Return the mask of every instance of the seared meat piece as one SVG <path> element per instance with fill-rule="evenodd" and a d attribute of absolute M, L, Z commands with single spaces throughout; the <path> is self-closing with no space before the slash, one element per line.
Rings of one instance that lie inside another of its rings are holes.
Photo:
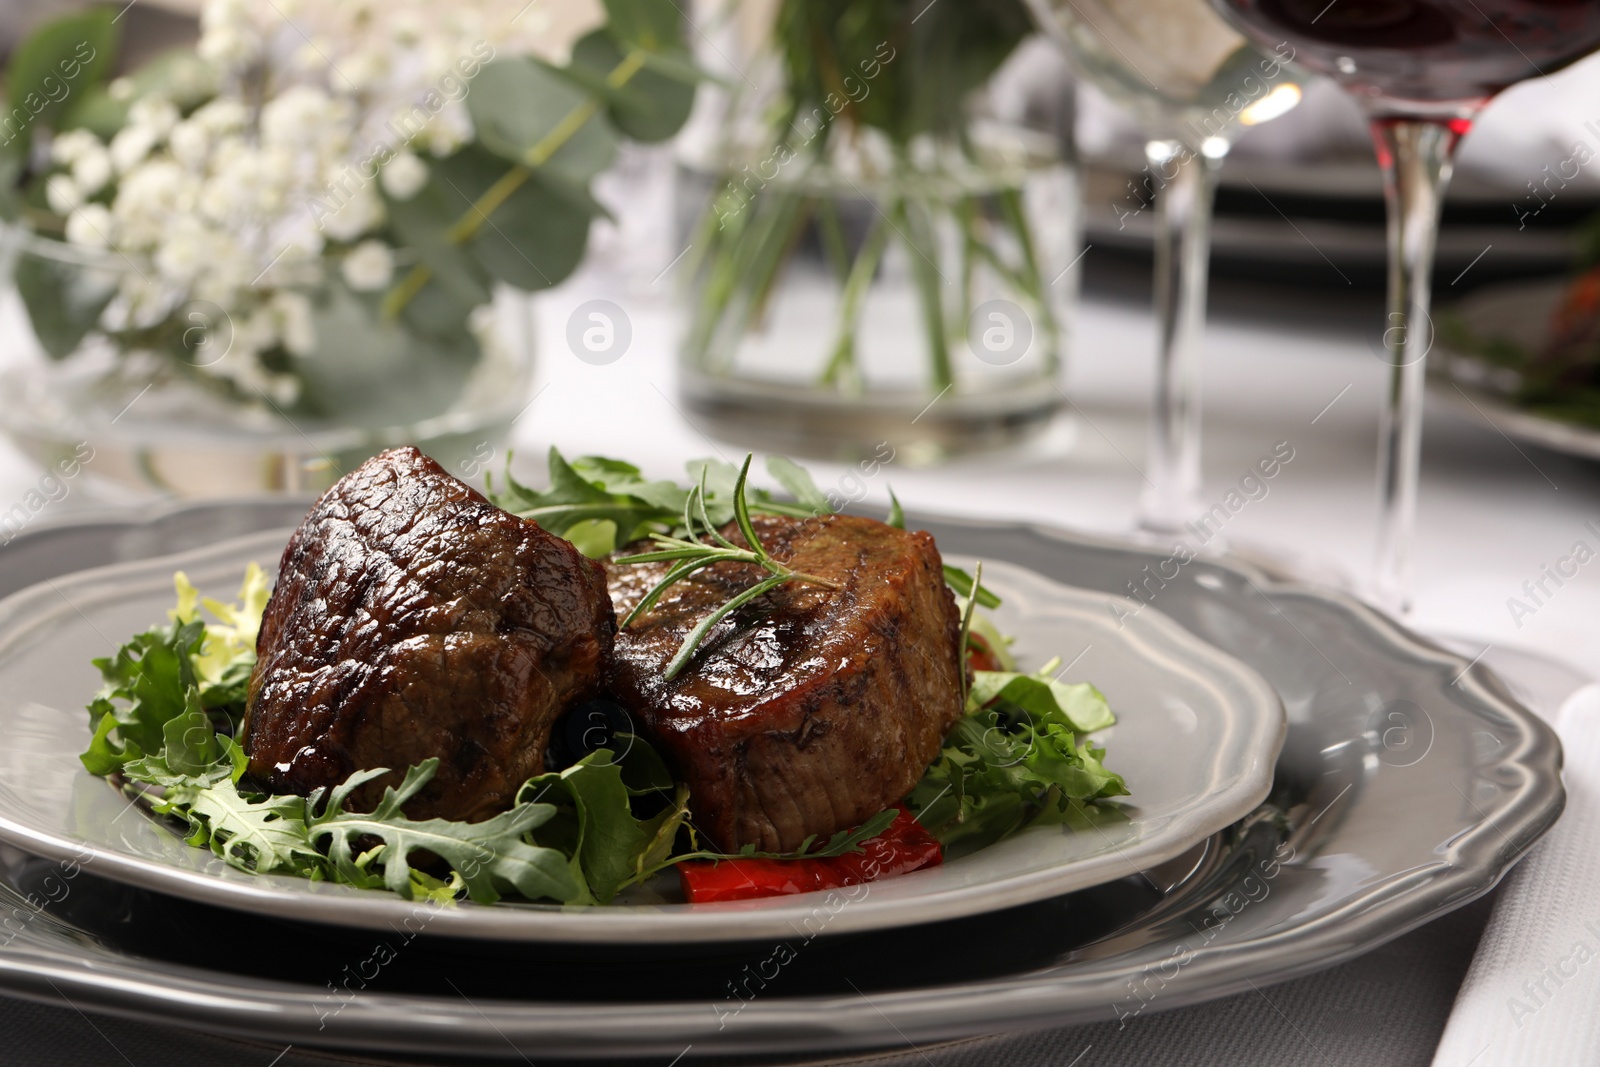
<path fill-rule="evenodd" d="M 287 545 L 261 629 L 242 739 L 252 774 L 275 792 L 301 794 L 342 781 L 354 770 L 384 766 L 395 772 L 358 790 L 352 807 L 369 809 L 405 768 L 432 756 L 442 760 L 433 781 L 406 808 L 411 817 L 480 820 L 509 807 L 520 784 L 541 771 L 552 722 L 572 703 L 599 692 L 616 625 L 601 565 L 582 556 L 570 543 L 494 506 L 413 447 L 383 452 L 341 480 L 317 502 Z"/>
<path fill-rule="evenodd" d="M 684 671 L 670 682 L 663 675 L 686 633 L 718 606 L 767 575 L 751 564 L 716 564 L 673 586 L 653 608 L 616 636 L 612 691 L 675 764 L 680 777 L 690 785 L 694 824 L 727 851 L 751 844 L 764 851 L 793 851 L 811 834 L 823 836 L 856 825 L 907 795 L 937 755 L 946 732 L 961 715 L 959 615 L 931 535 L 899 530 L 871 519 L 836 514 L 806 520 L 760 515 L 753 518 L 757 536 L 773 557 L 797 570 L 834 581 L 840 589 L 789 582 L 745 606 L 714 628 Z M 610 565 L 610 588 L 618 618 L 623 618 L 672 564 Z M 723 533 L 743 545 L 735 526 Z"/>

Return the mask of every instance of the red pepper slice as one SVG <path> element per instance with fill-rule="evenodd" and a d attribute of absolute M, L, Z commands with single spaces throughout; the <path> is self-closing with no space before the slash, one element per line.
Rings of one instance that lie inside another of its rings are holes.
<path fill-rule="evenodd" d="M 938 840 L 928 833 L 904 807 L 899 807 L 896 818 L 882 834 L 863 843 L 859 851 L 833 857 L 788 860 L 744 859 L 687 861 L 677 864 L 683 893 L 690 903 L 713 903 L 819 891 L 858 884 L 938 865 L 942 862 L 942 850 Z"/>
<path fill-rule="evenodd" d="M 999 671 L 1004 669 L 999 657 L 986 637 L 977 633 L 968 633 L 968 663 L 971 670 Z"/>

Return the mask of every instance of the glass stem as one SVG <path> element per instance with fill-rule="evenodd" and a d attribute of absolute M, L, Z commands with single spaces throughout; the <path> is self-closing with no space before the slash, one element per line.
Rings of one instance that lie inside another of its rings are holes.
<path fill-rule="evenodd" d="M 1217 172 L 1228 148 L 1226 142 L 1210 138 L 1202 150 L 1174 141 L 1153 141 L 1145 145 L 1150 174 L 1159 185 L 1154 277 L 1154 298 L 1158 325 L 1157 374 L 1147 461 L 1146 487 L 1141 499 L 1139 527 L 1150 532 L 1171 534 L 1198 515 L 1201 479 L 1201 353 L 1206 307 L 1211 219 Z"/>
<path fill-rule="evenodd" d="M 1378 452 L 1379 520 L 1372 594 L 1379 606 L 1399 615 L 1409 611 L 1411 594 L 1411 550 L 1415 520 L 1423 412 L 1426 356 L 1433 342 L 1433 326 L 1429 312 L 1432 269 L 1442 197 L 1450 176 L 1452 156 L 1464 130 L 1457 123 L 1404 119 L 1374 118 L 1371 129 L 1384 182 L 1387 212 L 1388 274 L 1387 311 L 1383 341 L 1388 373 L 1387 393 L 1382 411 Z"/>

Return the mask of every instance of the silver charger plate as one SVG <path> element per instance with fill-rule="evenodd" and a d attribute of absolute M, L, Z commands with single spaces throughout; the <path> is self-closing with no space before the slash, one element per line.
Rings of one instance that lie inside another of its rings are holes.
<path fill-rule="evenodd" d="M 881 933 L 725 946 L 701 959 L 611 956 L 603 946 L 508 946 L 274 922 L 134 888 L 81 866 L 0 850 L 0 989 L 49 1001 L 66 994 L 77 1007 L 304 1045 L 517 1057 L 656 1055 L 752 1051 L 796 1053 L 921 1042 L 1014 1028 L 1106 1020 L 1200 1002 L 1310 972 L 1352 957 L 1486 892 L 1557 817 L 1563 801 L 1556 738 L 1485 669 L 1417 637 L 1352 599 L 1272 581 L 1257 571 L 1223 561 L 1197 560 L 1173 569 L 1169 552 L 1018 525 L 923 518 L 946 552 L 1010 561 L 1064 583 L 1114 594 L 1156 573 L 1154 605 L 1185 628 L 1257 669 L 1278 690 L 1290 719 L 1270 805 L 1163 867 L 1059 898 L 960 920 Z M 180 508 L 136 521 L 107 519 L 23 535 L 0 554 L 0 593 L 98 563 L 146 556 L 296 519 L 303 504 Z"/>
<path fill-rule="evenodd" d="M 957 918 L 1061 895 L 1169 861 L 1247 815 L 1267 796 L 1286 724 L 1276 693 L 1257 673 L 1139 603 L 1065 586 L 1022 567 L 991 559 L 983 579 L 1004 601 L 991 615 L 1025 666 L 1037 667 L 1056 655 L 1068 664 L 1065 681 L 1091 680 L 1120 712 L 1120 721 L 1101 735 L 1132 794 L 1102 809 L 1091 828 L 1041 827 L 925 871 L 875 884 L 825 925 L 829 936 Z M 129 812 L 135 803 L 83 769 L 77 758 L 90 739 L 83 706 L 99 686 L 90 655 L 108 655 L 129 635 L 163 623 L 174 600 L 173 571 L 181 569 L 208 595 L 228 598 L 253 560 L 272 570 L 292 530 L 281 529 L 144 561 L 93 568 L 39 584 L 0 601 L 0 738 L 0 840 L 52 860 L 78 857 L 99 875 L 195 900 L 279 917 L 385 931 L 405 923 L 419 907 L 395 895 L 282 875 L 252 876 L 187 843 L 167 823 Z M 812 922 L 821 894 L 717 904 L 668 903 L 674 877 L 602 908 L 503 902 L 489 907 L 464 903 L 428 912 L 428 929 L 435 935 L 513 941 L 697 944 L 783 938 Z"/>

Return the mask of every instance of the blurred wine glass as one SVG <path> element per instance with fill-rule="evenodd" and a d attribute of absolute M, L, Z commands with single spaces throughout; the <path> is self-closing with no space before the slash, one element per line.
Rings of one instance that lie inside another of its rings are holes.
<path fill-rule="evenodd" d="M 1559 70 L 1600 47 L 1600 2 L 1579 0 L 1212 0 L 1218 10 L 1263 48 L 1288 50 L 1296 62 L 1339 81 L 1366 109 L 1385 186 L 1388 215 L 1389 286 L 1383 346 L 1391 373 L 1380 433 L 1380 520 L 1372 592 L 1379 605 L 1402 614 L 1410 608 L 1410 571 L 1420 449 L 1425 359 L 1434 337 L 1429 312 L 1430 280 L 1441 202 L 1456 147 L 1488 100 L 1510 85 Z"/>
<path fill-rule="evenodd" d="M 1200 355 L 1205 313 L 1211 218 L 1217 173 L 1235 138 L 1245 128 L 1289 111 L 1301 98 L 1296 77 L 1280 55 L 1258 49 L 1214 12 L 1207 0 L 1027 0 L 1039 25 L 1065 50 L 1079 74 L 1130 111 L 1146 137 L 1146 167 L 1129 187 L 1128 203 L 1116 207 L 1120 221 L 1154 203 L 1157 209 L 1154 290 L 1158 324 L 1157 371 L 1145 489 L 1140 504 L 1139 527 L 1151 533 L 1175 532 L 1200 512 Z"/>

